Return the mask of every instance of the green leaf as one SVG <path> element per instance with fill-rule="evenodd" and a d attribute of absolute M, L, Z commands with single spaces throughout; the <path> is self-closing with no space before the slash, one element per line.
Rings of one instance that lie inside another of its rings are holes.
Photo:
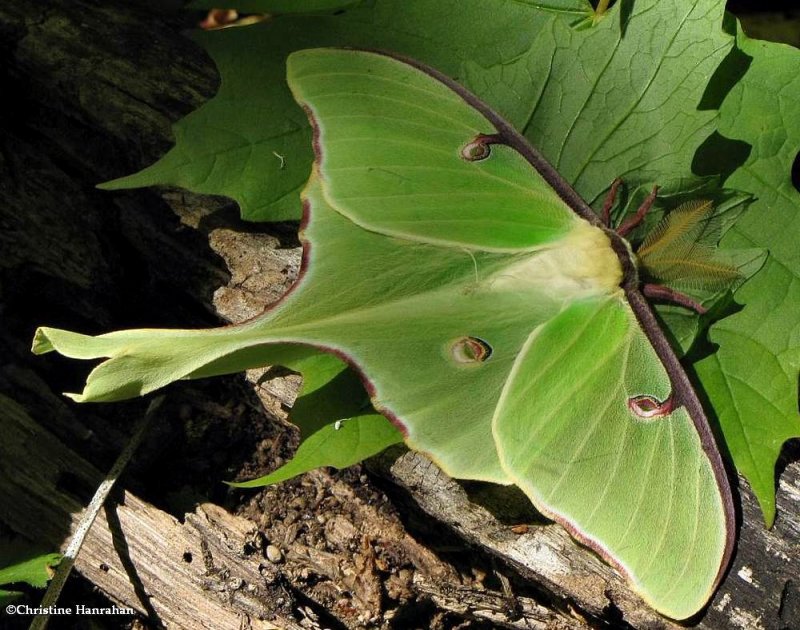
<path fill-rule="evenodd" d="M 302 440 L 319 431 L 325 426 L 374 411 L 358 374 L 342 361 L 333 355 L 318 353 L 296 363 L 291 367 L 303 375 L 302 389 L 292 408 L 289 420 L 299 428 Z M 340 434 L 339 439 L 343 440 L 344 436 Z"/>
<path fill-rule="evenodd" d="M 278 483 L 320 467 L 329 466 L 341 469 L 354 465 L 384 450 L 389 446 L 403 441 L 403 435 L 384 416 L 374 413 L 337 421 L 324 426 L 308 437 L 300 446 L 292 459 L 272 473 L 250 481 L 228 484 L 240 488 L 252 488 Z"/>
<path fill-rule="evenodd" d="M 523 5 L 542 10 L 582 17 L 594 14 L 594 8 L 589 0 L 513 0 L 516 2 Z"/>
<path fill-rule="evenodd" d="M 29 544 L 23 542 L 18 538 L 12 540 L 0 539 L 0 585 L 4 585 L 20 583 L 26 583 L 37 588 L 44 588 L 52 576 L 52 569 L 61 561 L 61 555 L 57 553 L 42 553 L 38 551 Z"/>
<path fill-rule="evenodd" d="M 703 180 L 691 172 L 691 159 L 697 149 L 715 128 L 717 112 L 698 109 L 709 78 L 731 48 L 734 40 L 721 29 L 724 4 L 721 0 L 679 1 L 650 0 L 634 2 L 632 12 L 622 24 L 619 1 L 595 28 L 575 32 L 564 20 L 556 20 L 550 29 L 542 30 L 527 54 L 495 71 L 494 85 L 518 74 L 530 76 L 535 91 L 523 93 L 512 110 L 503 111 L 592 206 L 601 203 L 613 179 L 622 178 L 629 189 L 659 185 L 662 197 L 691 190 L 700 186 Z"/>
<path fill-rule="evenodd" d="M 194 37 L 210 52 L 223 78 L 219 91 L 213 99 L 175 125 L 176 146 L 157 163 L 136 174 L 102 185 L 106 190 L 168 183 L 204 193 L 229 195 L 239 202 L 244 218 L 258 221 L 300 218 L 298 195 L 311 165 L 310 132 L 303 113 L 293 102 L 284 81 L 285 59 L 291 51 L 309 47 L 341 45 L 388 49 L 419 59 L 458 79 L 524 133 L 589 202 L 596 202 L 616 176 L 625 177 L 629 186 L 658 182 L 666 192 L 690 188 L 698 179 L 690 171 L 691 155 L 712 130 L 716 112 L 697 110 L 707 79 L 732 45 L 732 38 L 720 30 L 723 7 L 719 0 L 703 0 L 694 3 L 639 0 L 626 20 L 624 37 L 616 5 L 594 29 L 575 31 L 566 17 L 512 0 L 442 0 L 437 2 L 373 0 L 335 17 L 283 17 L 249 27 L 199 33 Z"/>
<path fill-rule="evenodd" d="M 712 326 L 710 340 L 720 346 L 717 352 L 697 365 L 697 371 L 721 424 L 721 428 L 737 469 L 748 479 L 758 499 L 768 526 L 773 522 L 775 513 L 775 487 L 774 466 L 784 441 L 800 435 L 797 386 L 800 367 L 800 329 L 797 322 L 800 311 L 800 256 L 797 241 L 800 225 L 800 195 L 792 184 L 790 173 L 800 145 L 800 75 L 800 51 L 787 46 L 748 39 L 741 31 L 737 37 L 738 47 L 753 60 L 749 68 L 721 105 L 720 131 L 724 136 L 745 141 L 753 146 L 749 159 L 726 180 L 726 186 L 751 193 L 757 198 L 745 216 L 728 232 L 722 243 L 726 248 L 765 247 L 770 253 L 763 270 L 734 295 L 746 308 Z"/>
<path fill-rule="evenodd" d="M 300 219 L 299 193 L 308 177 L 312 159 L 311 132 L 304 113 L 293 100 L 285 83 L 285 62 L 289 52 L 310 47 L 341 45 L 389 49 L 426 61 L 449 74 L 483 84 L 483 95 L 490 96 L 496 81 L 482 81 L 487 74 L 529 52 L 533 37 L 556 18 L 551 14 L 507 0 L 449 0 L 402 2 L 391 0 L 370 0 L 340 16 L 284 16 L 248 27 L 196 33 L 195 38 L 208 50 L 223 77 L 216 97 L 174 125 L 176 144 L 160 161 L 138 173 L 102 185 L 106 190 L 163 184 L 176 185 L 196 191 L 227 195 L 240 203 L 243 218 L 256 221 Z M 530 76 L 518 74 L 506 83 L 494 106 L 533 92 Z"/>
<path fill-rule="evenodd" d="M 344 9 L 358 4 L 363 0 L 227 0 L 195 0 L 188 5 L 189 8 L 204 9 L 225 8 L 247 13 L 289 14 L 318 13 Z"/>

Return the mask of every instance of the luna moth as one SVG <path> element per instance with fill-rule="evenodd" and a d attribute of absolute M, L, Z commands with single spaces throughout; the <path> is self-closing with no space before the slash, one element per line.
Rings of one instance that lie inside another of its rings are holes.
<path fill-rule="evenodd" d="M 339 357 L 359 372 L 374 406 L 401 430 L 408 445 L 427 454 L 452 477 L 520 486 L 537 508 L 614 566 L 652 607 L 669 617 L 685 620 L 703 607 L 720 581 L 732 553 L 735 526 L 730 486 L 703 408 L 640 288 L 639 262 L 626 238 L 607 226 L 530 144 L 496 113 L 452 80 L 419 63 L 384 53 L 339 49 L 297 51 L 288 58 L 288 83 L 312 123 L 315 163 L 302 197 L 305 212 L 301 232 L 304 249 L 301 277 L 291 291 L 262 315 L 241 325 L 202 331 L 132 330 L 91 337 L 51 328 L 38 330 L 33 351 L 57 351 L 76 358 L 108 358 L 91 372 L 80 400 L 110 400 L 149 392 L 174 380 L 233 371 L 260 364 L 291 347 L 315 348 Z"/>

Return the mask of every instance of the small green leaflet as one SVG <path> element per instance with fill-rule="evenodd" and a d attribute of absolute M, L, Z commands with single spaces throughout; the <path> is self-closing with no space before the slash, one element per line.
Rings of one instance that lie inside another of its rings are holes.
<path fill-rule="evenodd" d="M 25 583 L 37 588 L 44 588 L 52 576 L 54 567 L 61 561 L 61 555 L 57 553 L 41 553 L 19 538 L 14 539 L 0 539 L 0 587 L 16 584 Z M 0 605 L 4 605 L 13 601 L 22 596 L 21 592 L 7 590 L 0 588 Z"/>
<path fill-rule="evenodd" d="M 397 428 L 383 416 L 373 410 L 361 381 L 356 373 L 338 358 L 303 346 L 286 347 L 270 346 L 259 350 L 260 361 L 287 366 L 303 375 L 302 388 L 291 410 L 290 420 L 300 428 L 301 443 L 293 458 L 274 472 L 256 479 L 229 484 L 236 487 L 256 487 L 277 483 L 323 466 L 330 466 L 341 469 L 358 463 L 384 450 L 389 446 L 403 442 L 403 436 Z"/>
<path fill-rule="evenodd" d="M 341 469 L 353 465 L 381 452 L 391 445 L 402 442 L 402 434 L 382 415 L 374 413 L 333 422 L 324 426 L 303 441 L 292 459 L 274 472 L 259 478 L 243 482 L 229 484 L 240 488 L 252 488 L 281 482 L 314 469 L 326 466 L 331 466 Z"/>

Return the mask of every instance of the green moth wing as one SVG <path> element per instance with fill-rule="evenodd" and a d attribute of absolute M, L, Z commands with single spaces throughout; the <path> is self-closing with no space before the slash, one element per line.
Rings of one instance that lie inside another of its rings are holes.
<path fill-rule="evenodd" d="M 672 618 L 688 618 L 705 604 L 721 578 L 733 548 L 734 522 L 730 489 L 702 407 L 638 287 L 636 264 L 628 244 L 601 226 L 592 211 L 529 144 L 492 111 L 452 81 L 412 61 L 368 51 L 321 49 L 293 53 L 288 62 L 288 84 L 314 124 L 316 163 L 304 194 L 304 259 L 300 279 L 291 292 L 261 316 L 244 324 L 211 331 L 124 331 L 92 338 L 52 329 L 39 329 L 35 351 L 55 350 L 79 358 L 109 358 L 93 371 L 81 399 L 98 400 L 146 392 L 177 379 L 248 368 L 280 348 L 317 348 L 336 355 L 360 372 L 374 406 L 401 429 L 409 445 L 428 454 L 453 477 L 519 485 L 539 508 L 618 568 L 653 607 Z"/>
<path fill-rule="evenodd" d="M 559 311 L 538 325 L 532 317 L 523 344 L 515 336 L 510 354 L 514 357 L 501 391 L 482 389 L 493 401 L 491 427 L 502 470 L 545 513 L 553 517 L 623 572 L 647 601 L 668 616 L 681 619 L 691 616 L 707 601 L 719 581 L 731 552 L 734 521 L 730 489 L 704 413 L 680 366 L 641 295 L 630 250 L 616 235 L 603 232 L 577 196 L 512 129 L 465 91 L 429 69 L 387 55 L 339 50 L 297 52 L 289 58 L 289 84 L 314 124 L 318 172 L 324 197 L 337 211 L 367 229 L 419 243 L 468 248 L 472 252 L 508 252 L 503 268 L 485 287 L 475 286 L 471 296 L 489 302 L 509 290 L 527 306 L 556 301 Z M 505 340 L 512 324 L 500 334 L 487 331 L 473 334 L 484 313 L 472 306 L 472 319 L 462 338 L 480 345 L 469 356 L 481 356 L 499 346 L 497 361 L 509 355 Z M 414 432 L 426 419 L 402 412 L 397 414 Z M 475 371 L 488 370 L 493 358 L 474 360 Z M 458 318 L 439 304 L 437 317 Z M 440 447 L 424 442 L 418 446 L 436 455 Z M 520 250 L 534 252 L 511 262 Z M 564 218 L 562 206 L 567 205 L 572 220 Z M 486 420 L 474 412 L 474 422 L 482 425 Z"/>
<path fill-rule="evenodd" d="M 491 161 L 484 158 L 491 152 L 484 140 L 497 133 L 496 123 L 475 107 L 465 107 L 464 98 L 452 90 L 443 90 L 441 81 L 426 73 L 410 71 L 387 57 L 350 55 L 344 58 L 334 50 L 324 54 L 294 53 L 288 61 L 291 88 L 296 99 L 307 108 L 315 130 L 315 144 L 326 148 L 318 153 L 320 175 L 326 183 L 325 196 L 337 210 L 365 229 L 422 242 L 462 246 L 488 251 L 511 251 L 540 248 L 565 236 L 575 223 L 574 213 L 523 155 L 513 147 L 495 146 Z M 471 160 L 452 160 L 454 148 Z M 502 212 L 486 212 L 493 206 L 502 206 Z M 345 62 L 331 73 L 332 63 Z M 532 205 L 537 207 L 537 213 L 529 212 Z"/>
<path fill-rule="evenodd" d="M 512 479 L 545 514 L 564 524 L 575 537 L 597 550 L 633 583 L 636 589 L 655 608 L 674 618 L 688 618 L 709 598 L 718 580 L 729 541 L 725 524 L 726 497 L 720 490 L 716 472 L 705 451 L 710 445 L 696 429 L 686 408 L 672 405 L 673 388 L 668 375 L 626 301 L 611 297 L 576 302 L 533 332 L 519 354 L 492 421 L 499 457 Z M 669 401 L 661 409 L 655 401 Z"/>

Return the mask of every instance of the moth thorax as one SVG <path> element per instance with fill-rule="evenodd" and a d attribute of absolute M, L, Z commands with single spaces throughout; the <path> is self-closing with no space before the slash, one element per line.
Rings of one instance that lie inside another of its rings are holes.
<path fill-rule="evenodd" d="M 528 254 L 495 276 L 492 286 L 494 290 L 530 291 L 568 298 L 615 293 L 623 280 L 623 271 L 619 258 L 613 249 L 609 237 L 602 229 L 581 220 L 576 222 L 570 233 L 547 248 Z"/>

